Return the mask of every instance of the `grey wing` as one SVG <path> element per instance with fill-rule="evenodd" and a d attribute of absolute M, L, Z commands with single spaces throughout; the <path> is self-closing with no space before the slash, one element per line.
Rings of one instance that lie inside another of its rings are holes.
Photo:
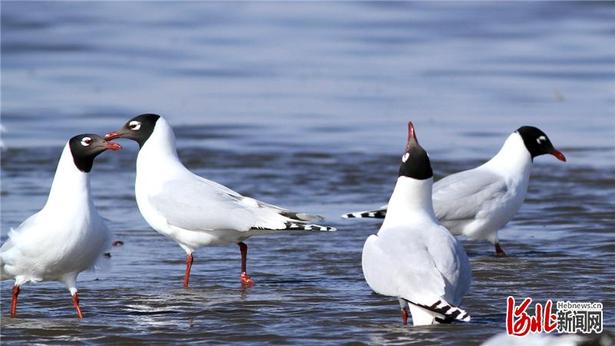
<path fill-rule="evenodd" d="M 311 215 L 293 212 L 243 196 L 238 193 L 223 186 L 200 177 L 193 176 L 166 182 L 160 192 L 150 197 L 149 202 L 166 220 L 168 224 L 179 228 L 196 231 L 224 230 L 249 231 L 254 229 L 271 230 L 281 230 L 297 227 L 296 223 L 303 223 L 312 219 Z"/>
<path fill-rule="evenodd" d="M 431 237 L 429 243 L 428 250 L 432 257 L 436 267 L 445 278 L 446 285 L 445 290 L 450 303 L 457 305 L 461 303 L 462 298 L 469 289 L 471 281 L 471 267 L 465 251 L 461 243 L 449 233 L 447 229 L 440 225 L 437 226 L 441 228 L 441 233 L 444 237 Z M 433 231 L 434 235 L 438 232 Z"/>
<path fill-rule="evenodd" d="M 384 236 L 371 235 L 367 240 L 364 246 L 362 257 L 362 264 L 365 277 L 370 287 L 376 292 L 380 294 L 399 297 L 413 304 L 434 312 L 443 320 L 449 320 L 456 319 L 466 321 L 470 319 L 468 313 L 446 300 L 447 291 L 451 290 L 447 281 L 447 275 L 441 272 L 436 258 L 432 257 L 430 249 L 412 242 L 405 241 L 401 239 L 388 239 Z M 448 264 L 449 267 L 459 265 L 458 263 Z M 443 244 L 438 244 L 439 248 Z"/>
<path fill-rule="evenodd" d="M 403 297 L 414 302 L 431 302 L 444 295 L 445 291 L 445 283 L 442 275 L 436 268 L 432 258 L 428 254 L 427 248 L 417 243 L 388 238 L 386 234 L 381 235 L 371 235 L 365 242 L 362 255 L 362 264 L 365 278 L 372 289 L 379 294 L 392 296 Z"/>
<path fill-rule="evenodd" d="M 498 175 L 494 173 L 477 169 L 473 169 L 448 176 L 440 180 L 434 184 L 433 193 L 433 198 L 434 210 L 438 219 L 444 223 L 449 222 L 470 221 L 476 218 L 485 208 L 486 202 L 498 199 L 504 196 L 507 192 L 507 186 L 504 180 Z"/>
<path fill-rule="evenodd" d="M 297 212 L 290 211 L 280 207 L 260 201 L 255 200 L 248 197 L 243 196 L 237 192 L 225 186 L 215 182 L 208 180 L 197 175 L 194 175 L 193 177 L 210 186 L 214 189 L 229 195 L 240 200 L 249 200 L 257 203 L 259 207 L 274 209 L 278 211 L 278 213 L 283 215 L 295 221 L 321 221 L 325 219 L 322 216 L 305 213 Z"/>

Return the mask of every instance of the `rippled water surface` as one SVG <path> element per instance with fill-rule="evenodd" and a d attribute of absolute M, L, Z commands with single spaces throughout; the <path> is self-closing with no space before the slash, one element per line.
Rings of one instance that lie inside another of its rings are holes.
<path fill-rule="evenodd" d="M 77 133 L 113 131 L 134 115 L 145 112 L 163 113 L 175 127 L 181 160 L 195 172 L 255 198 L 287 207 L 321 214 L 339 230 L 335 233 L 281 234 L 250 238 L 248 270 L 257 284 L 252 289 L 241 289 L 239 281 L 239 250 L 236 246 L 204 248 L 196 252 L 190 289 L 181 288 L 185 254 L 177 245 L 152 231 L 137 211 L 133 192 L 136 145 L 125 142 L 125 151 L 100 155 L 91 177 L 97 207 L 122 245 L 111 250 L 110 270 L 81 274 L 79 284 L 84 321 L 75 319 L 69 294 L 60 283 L 43 283 L 23 286 L 16 320 L 8 318 L 11 281 L 2 282 L 2 341 L 25 343 L 209 342 L 298 343 L 479 343 L 504 330 L 505 297 L 603 302 L 606 329 L 615 326 L 615 217 L 615 7 L 608 3 L 300 3 L 42 2 L 34 3 L 2 2 L 2 187 L 1 236 L 43 206 L 64 140 Z M 476 166 L 494 154 L 509 133 L 525 123 L 541 127 L 570 160 L 564 164 L 551 157 L 536 158 L 526 203 L 500 236 L 509 257 L 495 259 L 487 242 L 464 242 L 473 266 L 474 282 L 463 304 L 473 316 L 472 323 L 414 328 L 402 327 L 396 299 L 374 295 L 363 280 L 360 263 L 363 240 L 378 229 L 379 221 L 352 222 L 338 218 L 343 212 L 380 205 L 388 199 L 394 183 L 408 119 L 414 121 L 421 143 L 430 152 L 436 178 Z"/>

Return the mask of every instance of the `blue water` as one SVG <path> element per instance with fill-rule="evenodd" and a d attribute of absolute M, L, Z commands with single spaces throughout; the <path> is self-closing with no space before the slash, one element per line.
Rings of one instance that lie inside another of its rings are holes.
<path fill-rule="evenodd" d="M 247 292 L 238 290 L 238 251 L 235 247 L 209 248 L 197 252 L 191 290 L 180 289 L 184 251 L 149 228 L 137 211 L 133 196 L 135 144 L 125 143 L 125 152 L 103 154 L 96 164 L 92 183 L 98 207 L 124 248 L 114 248 L 110 272 L 82 274 L 80 287 L 86 320 L 75 322 L 66 290 L 56 283 L 29 285 L 23 290 L 18 319 L 7 319 L 9 281 L 2 283 L 2 339 L 13 342 L 177 342 L 342 343 L 481 342 L 504 329 L 505 296 L 532 296 L 538 300 L 552 299 L 603 301 L 606 326 L 615 325 L 614 271 L 615 145 L 615 6 L 611 3 L 541 2 L 317 2 L 1 2 L 1 120 L 3 127 L 1 236 L 43 206 L 62 144 L 75 133 L 117 130 L 130 117 L 147 111 L 162 114 L 176 127 L 181 159 L 194 171 L 245 194 L 283 206 L 322 214 L 340 230 L 336 234 L 251 238 L 249 264 L 257 285 Z M 474 270 L 475 282 L 464 303 L 474 318 L 474 323 L 424 328 L 405 328 L 400 325 L 396 300 L 372 294 L 361 276 L 360 253 L 364 238 L 377 231 L 378 222 L 343 222 L 340 213 L 384 204 L 392 189 L 408 119 L 415 123 L 421 144 L 429 151 L 437 177 L 476 166 L 494 154 L 509 133 L 524 124 L 541 127 L 569 160 L 564 165 L 550 156 L 537 158 L 527 199 L 518 215 L 500 235 L 510 258 L 496 260 L 488 243 L 465 242 Z"/>

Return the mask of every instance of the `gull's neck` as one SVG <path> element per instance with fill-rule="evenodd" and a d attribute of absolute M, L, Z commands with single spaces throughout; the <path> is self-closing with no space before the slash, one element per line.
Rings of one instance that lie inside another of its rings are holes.
<path fill-rule="evenodd" d="M 523 176 L 529 176 L 532 164 L 532 158 L 521 137 L 517 132 L 513 132 L 506 140 L 498 153 L 493 158 L 483 165 L 483 166 L 495 171 L 496 171 L 505 176 L 512 176 L 521 174 Z"/>
<path fill-rule="evenodd" d="M 51 210 L 64 212 L 72 210 L 72 208 L 88 208 L 94 206 L 90 194 L 90 185 L 89 174 L 78 169 L 75 164 L 68 142 L 64 148 L 58 164 L 47 201 L 43 209 L 46 210 Z"/>
<path fill-rule="evenodd" d="M 140 150 L 137 159 L 137 180 L 141 177 L 156 177 L 156 179 L 167 179 L 186 172 L 187 170 L 178 158 L 175 142 L 175 136 L 172 129 L 164 118 L 159 118 L 156 123 L 155 129 Z"/>
<path fill-rule="evenodd" d="M 403 223 L 413 222 L 417 218 L 422 217 L 435 220 L 435 216 L 433 208 L 432 197 L 432 192 L 433 178 L 421 180 L 400 176 L 397 181 L 396 185 L 388 204 L 387 213 L 383 223 L 383 227 L 391 225 L 396 225 Z"/>

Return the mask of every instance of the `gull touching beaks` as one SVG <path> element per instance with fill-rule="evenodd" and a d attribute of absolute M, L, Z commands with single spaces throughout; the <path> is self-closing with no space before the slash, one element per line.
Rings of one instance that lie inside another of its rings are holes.
<path fill-rule="evenodd" d="M 311 222 L 322 221 L 321 217 L 304 213 L 291 211 L 244 196 L 224 186 L 194 174 L 182 164 L 177 155 L 174 132 L 165 118 L 156 114 L 142 114 L 130 120 L 120 130 L 106 134 L 106 139 L 125 138 L 136 141 L 139 145 L 140 149 L 137 157 L 135 191 L 138 207 L 143 217 L 153 229 L 177 242 L 186 252 L 186 269 L 184 277 L 184 286 L 188 287 L 191 267 L 194 260 L 193 252 L 203 246 L 211 245 L 238 244 L 242 257 L 240 280 L 244 286 L 253 286 L 253 280 L 247 275 L 247 246 L 244 241 L 252 236 L 287 231 L 335 231 L 332 227 L 318 225 Z"/>
<path fill-rule="evenodd" d="M 0 279 L 14 279 L 10 312 L 11 317 L 16 317 L 17 299 L 22 285 L 28 282 L 51 281 L 59 281 L 65 284 L 72 296 L 72 301 L 77 313 L 78 318 L 83 318 L 76 283 L 79 273 L 93 267 L 110 245 L 110 232 L 93 204 L 90 188 L 89 175 L 96 156 L 107 150 L 120 150 L 119 144 L 106 141 L 96 134 L 83 134 L 71 138 L 63 149 L 47 201 L 41 210 L 27 219 L 18 227 L 9 233 L 9 238 L 0 249 Z"/>

